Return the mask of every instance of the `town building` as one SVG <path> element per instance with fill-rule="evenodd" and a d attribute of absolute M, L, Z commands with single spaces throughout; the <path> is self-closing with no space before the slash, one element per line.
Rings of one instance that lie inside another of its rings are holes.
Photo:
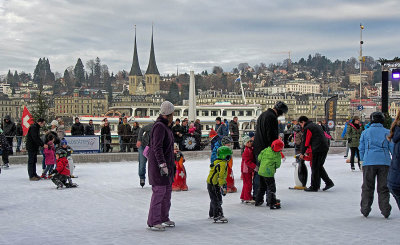
<path fill-rule="evenodd" d="M 297 81 L 292 81 L 288 82 L 285 84 L 286 90 L 286 92 L 290 93 L 290 92 L 302 94 L 319 93 L 320 93 L 320 85 L 317 83 L 309 81 L 301 80 L 295 80 Z"/>

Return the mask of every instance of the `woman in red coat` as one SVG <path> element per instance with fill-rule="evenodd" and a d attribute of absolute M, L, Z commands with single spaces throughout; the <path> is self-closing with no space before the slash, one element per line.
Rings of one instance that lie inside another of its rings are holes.
<path fill-rule="evenodd" d="M 258 168 L 255 162 L 255 160 L 253 152 L 253 140 L 251 140 L 251 138 L 247 136 L 243 140 L 245 147 L 242 157 L 241 169 L 243 182 L 243 186 L 240 198 L 242 202 L 249 203 L 253 204 L 255 202 L 252 197 L 251 193 L 252 187 L 252 183 L 253 175 L 254 171 L 258 171 Z"/>

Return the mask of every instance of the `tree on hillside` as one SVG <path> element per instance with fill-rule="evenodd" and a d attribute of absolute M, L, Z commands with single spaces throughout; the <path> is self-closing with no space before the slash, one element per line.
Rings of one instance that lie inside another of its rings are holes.
<path fill-rule="evenodd" d="M 43 88 L 41 88 L 34 98 L 35 106 L 34 106 L 32 111 L 32 115 L 35 121 L 40 118 L 44 118 L 47 122 L 48 117 L 49 107 L 49 102 L 48 100 L 43 93 Z"/>
<path fill-rule="evenodd" d="M 218 66 L 214 66 L 212 70 L 213 75 L 214 74 L 218 74 L 223 73 L 223 71 L 222 67 Z"/>
<path fill-rule="evenodd" d="M 70 75 L 69 71 L 66 69 L 64 72 L 64 82 L 68 89 L 68 91 L 73 91 L 73 82 Z"/>
<path fill-rule="evenodd" d="M 179 89 L 176 83 L 174 82 L 172 82 L 170 86 L 169 92 L 167 96 L 167 100 L 171 102 L 172 104 L 177 105 L 179 103 L 180 105 L 181 99 L 179 93 Z"/>
<path fill-rule="evenodd" d="M 91 87 L 92 85 L 93 87 L 94 71 L 95 63 L 93 59 L 90 60 L 86 62 L 86 67 L 89 69 L 88 74 L 86 81 L 87 84 L 86 85 Z"/>
<path fill-rule="evenodd" d="M 12 84 L 13 82 L 13 76 L 10 70 L 9 69 L 7 76 L 7 78 L 6 79 L 8 84 Z"/>
<path fill-rule="evenodd" d="M 101 74 L 101 62 L 99 58 L 100 57 L 96 57 L 94 67 L 94 71 L 93 78 L 94 80 L 92 85 L 96 87 L 99 87 L 101 80 L 100 82 Z"/>
<path fill-rule="evenodd" d="M 74 69 L 75 81 L 75 87 L 80 87 L 84 84 L 85 80 L 85 75 L 84 66 L 80 58 L 78 58 L 77 62 Z"/>
<path fill-rule="evenodd" d="M 44 84 L 46 84 L 53 85 L 55 80 L 55 75 L 51 71 L 49 60 L 44 57 L 43 60 L 41 57 L 38 62 L 38 63 L 35 68 L 33 77 L 33 81 L 37 84 L 39 88 L 42 88 Z"/>
<path fill-rule="evenodd" d="M 15 71 L 13 78 L 13 83 L 9 86 L 14 87 L 18 86 L 18 85 L 20 81 L 20 79 L 17 71 Z"/>
<path fill-rule="evenodd" d="M 104 86 L 105 84 L 105 88 L 108 94 L 108 102 L 110 106 L 112 104 L 113 94 L 112 95 L 113 91 L 112 84 L 115 80 L 114 74 L 112 72 L 111 77 L 110 77 L 106 80 L 105 81 Z M 108 74 L 108 71 L 107 72 Z"/>

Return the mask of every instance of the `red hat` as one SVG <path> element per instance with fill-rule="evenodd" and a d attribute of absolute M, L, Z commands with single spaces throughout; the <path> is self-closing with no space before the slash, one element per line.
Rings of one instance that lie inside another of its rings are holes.
<path fill-rule="evenodd" d="M 271 147 L 273 151 L 278 152 L 282 151 L 284 147 L 284 142 L 282 140 L 278 139 L 276 139 L 276 140 L 272 142 Z"/>
<path fill-rule="evenodd" d="M 213 129 L 211 129 L 209 134 L 209 138 L 211 138 L 211 139 L 218 135 L 217 132 Z"/>

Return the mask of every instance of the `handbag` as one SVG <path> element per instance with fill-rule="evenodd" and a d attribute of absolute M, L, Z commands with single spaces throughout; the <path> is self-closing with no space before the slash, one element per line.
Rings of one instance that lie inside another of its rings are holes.
<path fill-rule="evenodd" d="M 150 147 L 148 146 L 146 146 L 143 151 L 143 153 L 142 153 L 144 157 L 148 158 L 149 154 Z"/>

